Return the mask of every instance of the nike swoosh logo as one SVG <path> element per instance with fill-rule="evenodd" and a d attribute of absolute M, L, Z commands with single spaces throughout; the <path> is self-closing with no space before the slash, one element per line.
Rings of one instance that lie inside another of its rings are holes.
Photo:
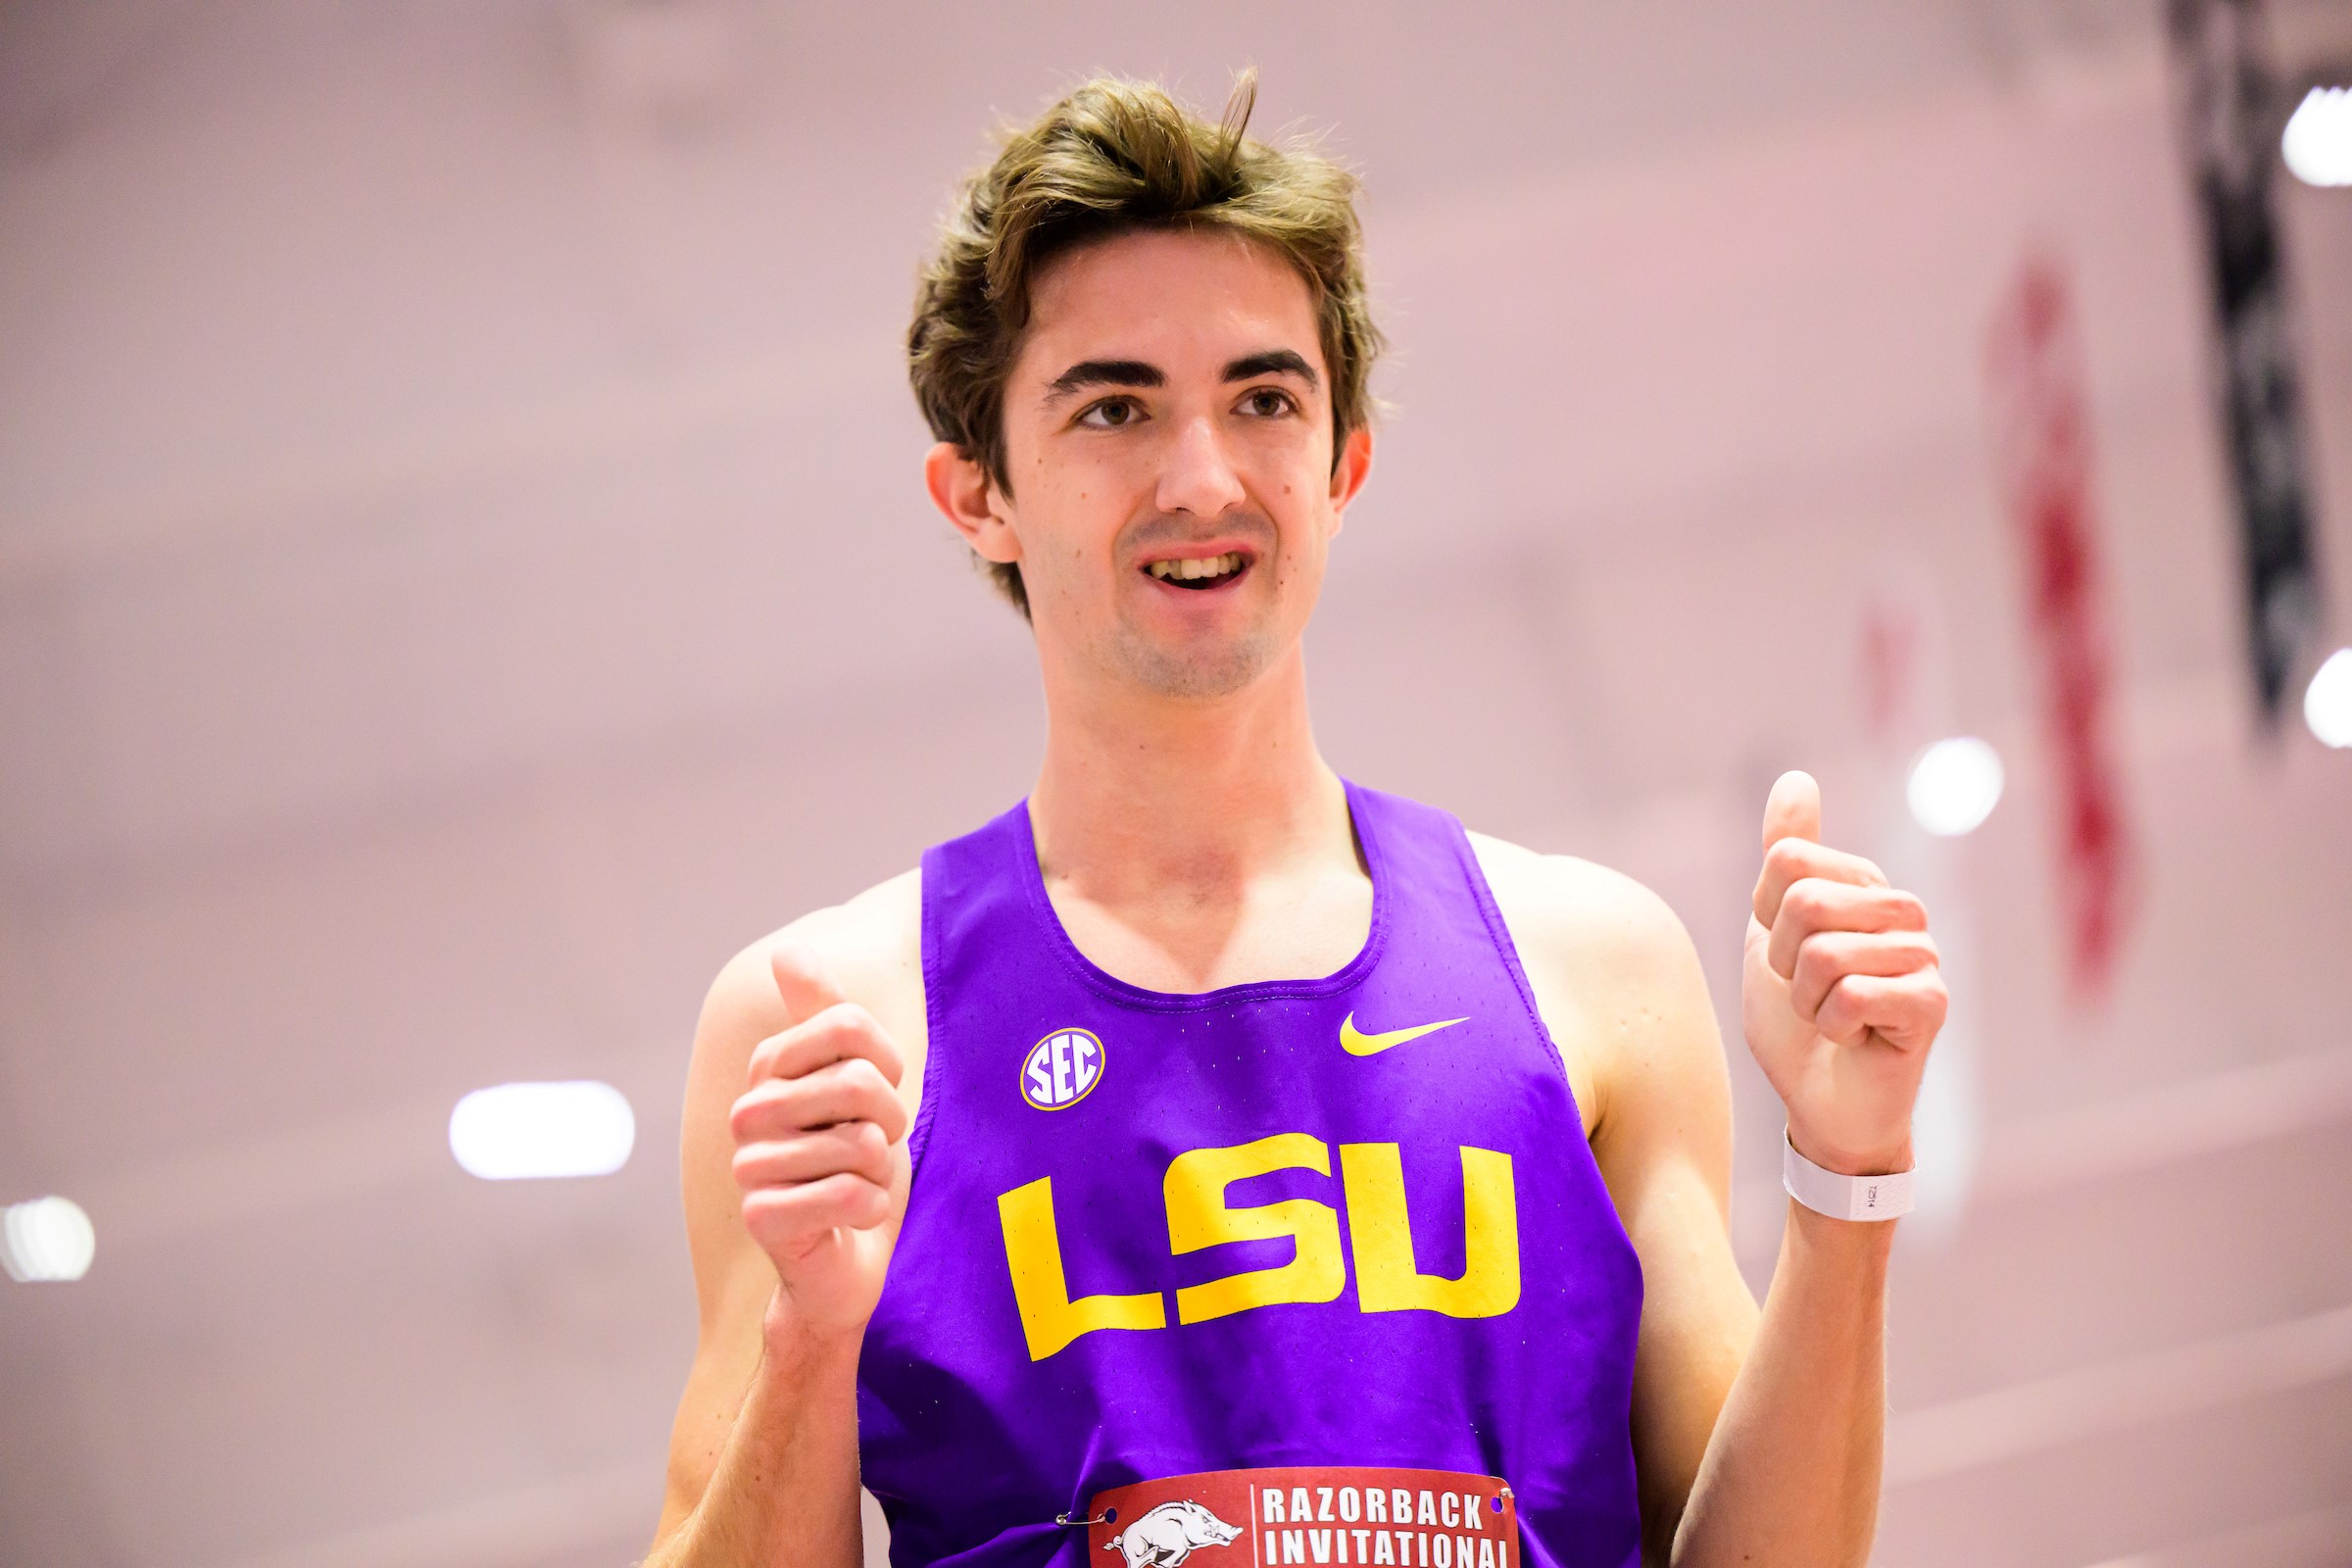
<path fill-rule="evenodd" d="M 1352 1055 L 1369 1056 L 1440 1030 L 1467 1021 L 1466 1017 L 1445 1020 L 1413 1027 L 1367 1035 L 1355 1029 L 1351 1011 L 1344 1020 L 1340 1030 L 1340 1042 L 1344 1050 Z"/>

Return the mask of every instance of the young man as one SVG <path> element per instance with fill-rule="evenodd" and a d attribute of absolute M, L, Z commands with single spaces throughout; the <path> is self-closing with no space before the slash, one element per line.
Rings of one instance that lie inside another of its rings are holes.
<path fill-rule="evenodd" d="M 1154 88 L 1098 80 L 1054 107 L 967 187 L 924 279 L 908 343 L 916 392 L 939 438 L 925 468 L 932 498 L 1033 621 L 1051 725 L 1028 801 L 902 876 L 749 946 L 716 978 L 699 1024 L 683 1127 L 685 1195 L 702 1312 L 654 1564 L 856 1564 L 860 1476 L 888 1510 L 898 1563 L 1040 1564 L 1297 1561 L 1454 1565 L 1860 1564 L 1872 1536 L 1882 1447 L 1884 1294 L 1890 1225 L 1842 1215 L 1899 1207 L 1908 1166 L 1910 1109 L 1945 1002 L 1922 908 L 1866 861 L 1820 845 L 1814 783 L 1792 772 L 1771 791 L 1742 988 L 1746 1038 L 1788 1110 L 1792 1200 L 1770 1298 L 1760 1314 L 1729 1249 L 1727 1067 L 1691 944 L 1659 900 L 1606 869 L 1466 833 L 1445 813 L 1341 780 L 1314 747 L 1300 647 L 1334 537 L 1371 464 L 1366 372 L 1374 351 L 1348 177 L 1311 153 L 1246 139 L 1247 85 L 1218 127 L 1191 119 Z"/>

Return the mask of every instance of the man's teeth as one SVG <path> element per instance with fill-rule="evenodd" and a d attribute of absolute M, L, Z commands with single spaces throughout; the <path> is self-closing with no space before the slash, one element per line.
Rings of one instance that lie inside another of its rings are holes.
<path fill-rule="evenodd" d="M 1166 560 L 1151 563 L 1147 569 L 1153 575 L 1163 580 L 1178 580 L 1187 581 L 1219 577 L 1239 570 L 1242 564 L 1240 552 L 1229 552 L 1216 557 L 1180 560 Z"/>

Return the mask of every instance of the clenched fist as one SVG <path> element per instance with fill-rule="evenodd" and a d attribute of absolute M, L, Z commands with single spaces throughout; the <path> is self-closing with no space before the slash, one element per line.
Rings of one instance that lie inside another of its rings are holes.
<path fill-rule="evenodd" d="M 885 1227 L 906 1164 L 902 1145 L 909 1120 L 897 1089 L 904 1075 L 903 1054 L 867 1010 L 844 1000 L 830 973 L 814 955 L 794 944 L 778 943 L 770 956 L 775 984 L 794 1024 L 761 1042 L 750 1059 L 747 1090 L 733 1102 L 728 1123 L 736 1146 L 731 1168 L 741 1190 L 745 1227 L 773 1263 L 780 1281 L 775 1309 L 814 1333 L 861 1331 L 878 1300 L 893 1241 Z"/>
<path fill-rule="evenodd" d="M 1948 1001 L 1924 907 L 1916 896 L 1894 889 L 1873 862 L 1820 844 L 1821 792 L 1809 774 L 1791 771 L 1775 782 L 1764 812 L 1764 860 L 1746 939 L 1742 994 L 1744 1031 L 1752 1053 L 1787 1107 L 1790 1141 L 1802 1155 L 1831 1170 L 1849 1175 L 1885 1174 L 1911 1168 L 1910 1119 L 1930 1048 L 1943 1021 Z"/>

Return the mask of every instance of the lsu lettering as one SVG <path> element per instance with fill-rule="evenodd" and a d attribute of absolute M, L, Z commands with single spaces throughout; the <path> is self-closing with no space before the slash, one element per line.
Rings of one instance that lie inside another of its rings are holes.
<path fill-rule="evenodd" d="M 1310 1199 L 1296 1199 L 1251 1208 L 1232 1209 L 1225 1204 L 1225 1188 L 1232 1182 L 1284 1169 L 1302 1168 L 1330 1176 L 1329 1149 L 1322 1141 L 1293 1132 L 1231 1148 L 1196 1150 L 1177 1156 L 1166 1172 L 1164 1198 L 1172 1255 L 1232 1242 L 1292 1237 L 1298 1246 L 1294 1261 L 1275 1268 L 1251 1271 L 1177 1291 L 1178 1321 L 1191 1324 L 1260 1306 L 1285 1302 L 1328 1302 L 1338 1298 L 1347 1282 L 1336 1210 Z"/>
<path fill-rule="evenodd" d="M 1339 1298 L 1348 1281 L 1336 1208 L 1308 1197 L 1239 1208 L 1226 1203 L 1226 1189 L 1235 1181 L 1294 1168 L 1331 1176 L 1330 1146 L 1306 1133 L 1287 1133 L 1237 1146 L 1188 1151 L 1171 1161 L 1162 1188 L 1172 1256 L 1233 1242 L 1292 1238 L 1297 1251 L 1288 1264 L 1236 1274 L 1175 1291 L 1177 1321 L 1188 1325 L 1278 1303 L 1327 1303 Z M 1463 1186 L 1465 1267 L 1455 1279 L 1421 1273 L 1414 1258 L 1399 1145 L 1350 1144 L 1340 1146 L 1341 1183 L 1355 1261 L 1358 1310 L 1368 1313 L 1423 1309 L 1462 1319 L 1500 1316 L 1516 1307 L 1521 1288 L 1517 1210 L 1510 1155 L 1466 1146 L 1458 1150 Z M 1161 1292 L 1069 1298 L 1049 1177 L 1000 1195 L 999 1211 L 1013 1294 L 1031 1359 L 1042 1361 L 1096 1329 L 1164 1329 L 1168 1316 Z"/>
<path fill-rule="evenodd" d="M 1165 1327 L 1165 1313 L 1160 1294 L 1088 1296 L 1073 1301 L 1068 1298 L 1049 1176 L 1000 1196 L 999 1208 L 1013 1290 L 1032 1360 L 1044 1360 L 1085 1333 L 1107 1328 L 1153 1329 Z"/>
<path fill-rule="evenodd" d="M 1396 1144 L 1343 1145 L 1341 1152 L 1360 1308 L 1366 1312 L 1425 1309 L 1459 1318 L 1498 1317 L 1515 1307 L 1520 1292 L 1517 1218 L 1510 1158 L 1505 1154 L 1468 1147 L 1460 1148 L 1464 1197 L 1466 1268 L 1458 1280 L 1423 1274 L 1416 1269 L 1408 1221 L 1399 1150 Z"/>

